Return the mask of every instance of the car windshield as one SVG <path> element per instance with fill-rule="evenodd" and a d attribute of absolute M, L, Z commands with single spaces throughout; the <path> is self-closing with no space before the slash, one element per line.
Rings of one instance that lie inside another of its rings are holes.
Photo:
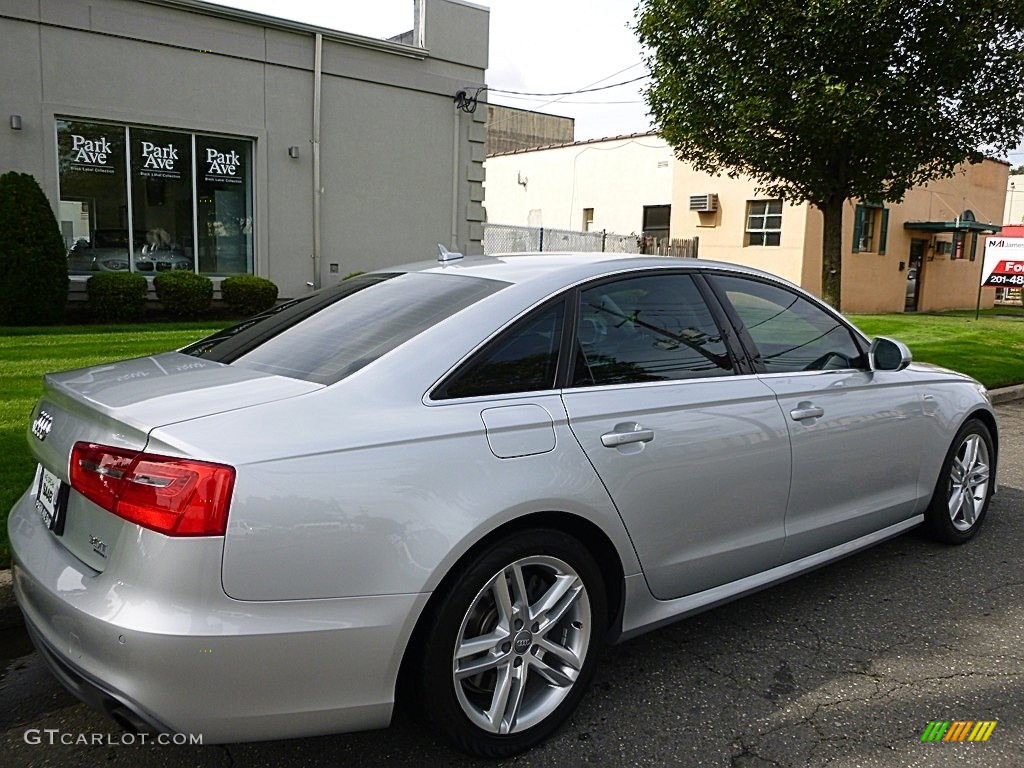
<path fill-rule="evenodd" d="M 181 352 L 206 359 L 322 384 L 332 384 L 354 373 L 425 330 L 506 286 L 506 282 L 465 276 L 413 272 L 409 273 L 373 273 L 346 280 L 338 285 L 283 304 L 184 348 Z"/>

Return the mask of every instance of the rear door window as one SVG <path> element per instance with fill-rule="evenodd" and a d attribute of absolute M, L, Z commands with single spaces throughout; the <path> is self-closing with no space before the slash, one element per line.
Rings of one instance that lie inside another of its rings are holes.
<path fill-rule="evenodd" d="M 723 336 L 692 277 L 684 274 L 661 274 L 626 278 L 600 284 L 581 291 L 577 339 L 577 349 L 572 386 L 584 386 L 662 381 L 732 375 L 735 369 Z"/>

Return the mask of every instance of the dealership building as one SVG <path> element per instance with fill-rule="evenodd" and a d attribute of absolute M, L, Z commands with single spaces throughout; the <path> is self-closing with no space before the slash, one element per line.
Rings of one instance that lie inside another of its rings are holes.
<path fill-rule="evenodd" d="M 136 271 L 149 276 L 168 269 L 189 269 L 216 279 L 235 274 L 256 274 L 272 279 L 286 298 L 335 282 L 352 272 L 434 257 L 437 242 L 468 253 L 481 252 L 486 108 L 474 108 L 487 64 L 488 10 L 459 0 L 410 0 L 410 27 L 385 40 L 326 29 L 191 0 L 0 0 L 0 170 L 32 173 L 50 199 L 69 252 L 72 294 L 82 295 L 87 277 L 100 271 Z"/>

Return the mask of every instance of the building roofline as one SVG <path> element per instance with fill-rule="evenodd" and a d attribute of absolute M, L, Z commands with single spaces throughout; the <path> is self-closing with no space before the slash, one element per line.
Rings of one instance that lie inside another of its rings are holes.
<path fill-rule="evenodd" d="M 324 39 L 345 44 L 422 60 L 429 56 L 428 49 L 357 34 L 227 6 L 218 5 L 202 0 L 140 0 L 149 4 L 285 31 L 309 35 L 321 34 Z"/>
<path fill-rule="evenodd" d="M 630 139 L 654 136 L 660 138 L 658 131 L 650 131 L 642 132 L 568 142 L 545 145 L 524 149 L 520 149 L 497 153 L 490 155 L 488 159 L 495 157 L 499 157 L 553 149 Z"/>
<path fill-rule="evenodd" d="M 548 112 L 544 112 L 536 110 L 532 110 L 494 102 L 486 101 L 485 104 L 489 107 L 499 107 L 525 113 L 534 114 L 542 116 L 559 118 L 560 119 L 573 121 L 575 124 L 575 118 L 565 115 L 560 115 Z"/>

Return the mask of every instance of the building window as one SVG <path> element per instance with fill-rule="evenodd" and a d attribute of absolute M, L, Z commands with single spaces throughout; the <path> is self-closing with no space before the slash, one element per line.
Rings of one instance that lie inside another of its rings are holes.
<path fill-rule="evenodd" d="M 68 252 L 70 274 L 88 275 L 103 271 L 135 271 L 148 276 L 164 271 L 181 269 L 215 276 L 253 272 L 253 239 L 252 140 L 69 119 L 56 120 L 59 167 L 59 219 Z"/>
<path fill-rule="evenodd" d="M 582 231 L 586 232 L 591 231 L 594 219 L 594 208 L 583 208 L 582 225 Z"/>
<path fill-rule="evenodd" d="M 886 244 L 888 224 L 889 210 L 877 204 L 858 204 L 855 209 L 852 252 L 876 252 L 880 255 L 886 254 Z"/>
<path fill-rule="evenodd" d="M 199 272 L 212 275 L 227 275 L 251 272 L 253 255 L 252 200 L 251 188 L 252 144 L 248 141 L 231 138 L 196 136 L 196 175 L 199 251 Z"/>
<path fill-rule="evenodd" d="M 762 200 L 748 201 L 747 208 L 746 245 L 753 246 L 779 246 L 781 242 L 782 200 L 777 198 L 770 200 Z"/>
<path fill-rule="evenodd" d="M 643 211 L 643 235 L 653 237 L 660 240 L 668 239 L 670 227 L 671 205 L 657 205 L 655 206 L 644 206 Z"/>
<path fill-rule="evenodd" d="M 134 239 L 137 245 L 133 259 L 133 270 L 149 275 L 175 269 L 195 271 L 192 178 L 192 137 L 186 133 L 131 128 L 129 132 L 131 175 L 132 220 Z"/>

